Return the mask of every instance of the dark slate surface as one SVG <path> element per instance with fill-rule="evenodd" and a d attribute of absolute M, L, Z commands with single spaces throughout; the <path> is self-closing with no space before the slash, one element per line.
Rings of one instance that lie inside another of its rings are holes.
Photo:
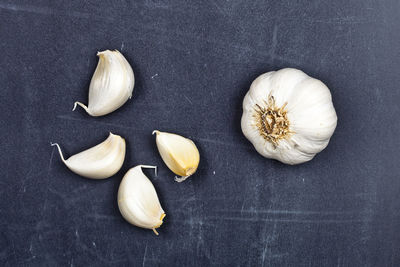
<path fill-rule="evenodd" d="M 399 115 L 400 53 L 399 0 L 283 1 L 134 1 L 2 1 L 0 5 L 0 99 L 1 103 L 0 266 L 9 266 L 225 266 L 400 266 L 400 206 Z M 339 119 L 338 126 L 329 146 L 311 162 L 297 166 L 289 166 L 260 157 L 240 131 L 241 102 L 253 79 L 262 73 L 283 67 L 296 67 L 325 82 L 331 90 Z M 132 100 L 113 114 L 99 118 L 90 117 L 81 109 L 72 113 L 73 101 L 80 100 L 86 103 L 89 81 L 97 63 L 96 51 L 119 48 L 132 64 L 137 79 Z M 158 237 L 151 232 L 129 225 L 119 214 L 116 200 L 119 183 L 124 173 L 136 164 L 153 164 L 159 166 L 159 177 L 146 170 L 157 190 L 167 215 Z M 122 170 L 112 178 L 100 181 L 84 179 L 70 172 L 62 163 L 50 141 L 59 142 L 67 157 L 104 140 L 110 130 L 127 138 L 127 156 Z M 183 184 L 174 183 L 172 174 L 160 160 L 151 131 L 155 129 L 175 132 L 191 138 L 198 144 L 202 158 L 198 173 Z"/>

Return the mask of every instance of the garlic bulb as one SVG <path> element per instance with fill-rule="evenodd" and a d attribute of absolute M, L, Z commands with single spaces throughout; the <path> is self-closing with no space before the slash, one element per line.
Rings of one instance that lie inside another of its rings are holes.
<path fill-rule="evenodd" d="M 241 121 L 241 128 L 247 139 L 252 142 L 256 150 L 264 157 L 275 159 L 287 164 L 299 164 L 310 160 L 327 146 L 337 124 L 337 116 L 332 102 L 330 90 L 320 81 L 309 76 L 297 69 L 288 68 L 274 71 L 263 74 L 254 80 L 243 101 L 243 113 Z"/>
<path fill-rule="evenodd" d="M 110 133 L 108 138 L 101 143 L 91 148 L 74 155 L 65 160 L 59 145 L 56 143 L 50 145 L 57 146 L 61 159 L 68 168 L 75 173 L 88 178 L 97 179 L 104 179 L 113 175 L 119 171 L 124 161 L 125 155 L 125 141 L 121 136 Z"/>
<path fill-rule="evenodd" d="M 182 182 L 195 173 L 199 164 L 200 158 L 199 152 L 196 146 L 192 140 L 182 137 L 182 136 L 170 133 L 162 132 L 155 130 L 152 134 L 156 133 L 156 141 L 157 147 L 162 158 L 164 162 L 170 170 L 181 177 L 175 177 L 175 181 Z"/>
<path fill-rule="evenodd" d="M 75 110 L 77 104 L 80 106 L 91 116 L 102 116 L 112 112 L 122 106 L 127 100 L 131 98 L 134 85 L 134 74 L 130 65 L 123 55 L 119 51 L 115 50 L 113 51 L 107 50 L 102 52 L 98 52 L 99 61 L 91 81 L 89 89 L 89 104 L 86 106 L 79 102 L 75 102 L 73 110 Z"/>
<path fill-rule="evenodd" d="M 118 194 L 118 203 L 119 209 L 123 217 L 130 223 L 139 227 L 153 230 L 156 235 L 159 235 L 155 228 L 159 228 L 163 224 L 163 219 L 166 215 L 161 206 L 155 189 L 152 183 L 143 173 L 142 168 L 154 168 L 156 173 L 156 166 L 138 165 L 127 172 L 123 178 L 119 187 Z"/>

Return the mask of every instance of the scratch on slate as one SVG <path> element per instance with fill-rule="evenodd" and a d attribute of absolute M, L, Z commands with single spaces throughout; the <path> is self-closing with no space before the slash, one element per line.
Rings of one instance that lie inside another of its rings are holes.
<path fill-rule="evenodd" d="M 205 138 L 196 138 L 199 140 L 205 142 L 221 145 L 235 147 L 239 147 L 250 148 L 250 145 L 243 145 L 235 143 L 226 142 L 218 140 L 216 140 Z"/>
<path fill-rule="evenodd" d="M 11 239 L 11 243 L 12 247 L 14 260 L 17 261 L 17 256 L 15 248 L 15 245 L 13 239 Z"/>
<path fill-rule="evenodd" d="M 90 18 L 90 14 L 77 11 L 73 11 L 73 12 L 70 13 L 72 14 L 66 14 L 76 18 L 88 19 Z"/>
<path fill-rule="evenodd" d="M 29 5 L 23 5 L 25 6 L 10 4 L 0 3 L 0 9 L 11 10 L 11 11 L 20 12 L 26 12 L 44 15 L 55 15 L 59 14 L 59 12 L 53 9 L 46 7 L 41 7 Z M 72 17 L 81 18 L 87 19 L 90 18 L 90 14 L 77 11 L 74 11 L 69 14 L 65 14 Z"/>
<path fill-rule="evenodd" d="M 257 210 L 245 209 L 243 207 L 239 210 L 216 210 L 216 212 L 238 212 L 242 213 L 267 214 L 284 214 L 305 215 L 340 215 L 351 214 L 349 215 L 356 214 L 362 214 L 365 212 L 359 211 L 355 212 L 347 211 L 311 211 L 291 210 L 265 210 L 261 209 Z"/>
<path fill-rule="evenodd" d="M 130 129 L 137 129 L 136 127 L 132 127 L 118 124 L 112 123 L 100 122 L 96 121 L 98 122 L 92 122 L 95 124 L 103 125 L 107 126 L 123 128 Z M 74 121 L 83 122 L 87 124 L 88 122 L 88 121 L 83 119 L 79 119 L 63 115 L 58 115 L 57 117 L 58 119 L 69 120 Z"/>
<path fill-rule="evenodd" d="M 26 185 L 25 185 L 27 180 L 31 178 L 31 174 L 33 173 L 33 169 L 31 167 L 28 172 L 24 178 L 22 179 L 22 183 L 21 188 L 22 186 L 22 192 L 25 193 L 26 191 Z M 37 172 L 36 174 L 38 174 Z"/>
<path fill-rule="evenodd" d="M 52 162 L 54 154 L 54 152 L 56 148 L 54 147 L 53 147 L 51 155 L 48 166 L 47 176 L 50 174 Z"/>
<path fill-rule="evenodd" d="M 44 215 L 45 210 L 47 206 L 47 201 L 49 189 L 49 187 L 48 185 L 50 180 L 49 177 L 51 171 L 51 167 L 54 154 L 56 148 L 54 147 L 53 147 L 51 155 L 49 161 L 46 178 L 47 179 L 45 188 L 44 203 L 41 212 L 41 220 L 37 223 L 38 225 L 43 221 Z"/>
<path fill-rule="evenodd" d="M 192 196 L 186 199 L 182 205 L 181 204 L 181 208 L 185 207 L 189 202 L 195 202 L 196 200 L 196 199 L 195 195 Z"/>
<path fill-rule="evenodd" d="M 158 73 L 154 74 L 152 77 L 151 75 L 151 79 L 153 79 L 158 76 Z"/>
<path fill-rule="evenodd" d="M 122 42 L 120 50 L 121 50 L 122 53 L 124 46 L 124 42 Z"/>
<path fill-rule="evenodd" d="M 146 242 L 146 244 L 144 254 L 143 256 L 142 267 L 146 266 L 145 265 L 147 253 L 147 250 L 148 246 Z"/>
<path fill-rule="evenodd" d="M 236 30 L 241 33 L 246 31 L 245 27 L 243 27 L 242 23 L 236 23 L 231 14 L 236 12 L 233 12 L 236 8 L 237 3 L 234 3 L 235 2 L 227 4 L 225 9 L 217 4 L 218 1 L 211 1 L 211 2 L 216 8 L 216 10 L 215 11 L 225 17 L 228 23 L 232 25 L 235 25 Z M 228 45 L 235 46 L 235 44 L 233 43 L 231 43 Z M 214 41 L 217 41 L 215 38 Z M 210 41 L 212 40 L 210 39 L 209 39 Z"/>
<path fill-rule="evenodd" d="M 86 188 L 87 190 L 87 185 L 83 185 L 81 186 L 76 188 L 72 190 L 73 193 L 77 193 L 82 192 L 82 191 L 87 192 Z"/>
<path fill-rule="evenodd" d="M 337 263 L 337 267 L 340 267 L 341 265 L 341 257 L 338 257 Z"/>
<path fill-rule="evenodd" d="M 348 16 L 346 17 L 340 17 L 325 19 L 327 20 L 321 19 L 312 19 L 314 18 L 308 19 L 304 19 L 302 20 L 311 23 L 315 23 L 334 24 L 356 24 L 375 23 L 380 21 L 374 20 L 370 20 L 354 16 Z"/>
<path fill-rule="evenodd" d="M 48 15 L 52 15 L 53 13 L 51 9 L 45 7 L 27 6 L 21 6 L 10 4 L 0 3 L 0 9 L 3 9 L 15 11 L 17 12 L 21 11 L 33 13 Z"/>
<path fill-rule="evenodd" d="M 87 58 L 86 65 L 86 74 L 87 76 L 90 70 L 89 68 L 90 64 L 90 60 L 91 59 Z"/>
<path fill-rule="evenodd" d="M 199 254 L 200 248 L 201 247 L 203 238 L 202 233 L 202 228 L 203 222 L 200 220 L 198 223 L 198 228 L 197 243 L 197 254 Z"/>
<path fill-rule="evenodd" d="M 60 115 L 58 116 L 57 117 L 57 118 L 65 120 L 77 121 L 82 122 L 86 122 L 85 120 L 81 119 L 73 118 L 68 116 Z"/>
<path fill-rule="evenodd" d="M 89 214 L 84 217 L 97 220 L 113 220 L 118 219 L 120 218 L 110 215 L 101 214 L 93 213 L 94 214 Z"/>
<path fill-rule="evenodd" d="M 336 42 L 331 42 L 331 43 L 328 48 L 329 49 L 326 49 L 325 53 L 320 57 L 319 68 L 317 69 L 318 71 L 323 67 L 326 60 L 331 52 L 334 50 Z M 336 36 L 335 41 L 338 39 Z"/>
<path fill-rule="evenodd" d="M 274 60 L 277 46 L 277 38 L 278 26 L 276 25 L 274 25 L 272 37 L 272 42 L 270 54 L 271 60 Z"/>
<path fill-rule="evenodd" d="M 268 242 L 265 242 L 265 245 L 263 249 L 262 258 L 262 262 L 261 266 L 266 266 L 264 265 L 265 263 L 265 259 L 268 249 L 268 244 L 269 246 Z"/>
<path fill-rule="evenodd" d="M 262 266 L 264 266 L 265 260 L 268 251 L 269 252 L 271 253 L 271 249 L 269 249 L 271 245 L 272 242 L 275 241 L 276 238 L 277 222 L 274 222 L 273 230 L 271 235 L 269 235 L 265 238 L 264 239 L 265 245 L 263 249 L 262 260 Z M 271 257 L 278 257 L 276 256 L 280 254 L 274 254 L 276 255 L 271 255 Z M 270 265 L 270 262 L 269 261 L 268 266 Z M 265 227 L 267 226 L 265 223 Z"/>
<path fill-rule="evenodd" d="M 74 196 L 72 198 L 70 194 L 65 194 L 52 188 L 48 188 L 49 192 L 50 192 L 55 195 L 59 197 L 61 200 L 70 205 L 81 200 L 81 199 L 87 195 L 83 194 L 75 194 L 75 193 L 73 190 L 72 192 Z"/>
<path fill-rule="evenodd" d="M 204 41 L 208 43 L 217 45 L 224 48 L 229 47 L 236 49 L 242 52 L 256 54 L 263 57 L 271 57 L 271 51 L 266 51 L 262 49 L 259 49 L 253 45 L 236 44 L 236 43 L 222 41 L 220 38 L 208 38 L 204 39 L 204 37 L 200 37 L 190 32 L 180 31 L 174 31 L 175 34 L 179 36 L 191 39 L 195 41 L 199 40 Z M 170 33 L 169 31 L 156 27 L 149 25 L 150 26 L 143 25 L 141 29 L 143 28 L 147 30 L 152 34 L 160 35 L 169 35 Z M 301 59 L 297 59 L 282 57 L 278 55 L 274 55 L 274 58 L 288 64 L 299 65 L 302 63 Z M 177 46 L 165 42 L 165 45 L 177 49 Z M 272 21 L 275 18 L 271 18 Z"/>
<path fill-rule="evenodd" d="M 226 13 L 225 10 L 219 6 L 216 2 L 212 1 L 211 2 L 216 8 L 219 13 L 223 15 L 227 15 L 227 11 Z"/>
<path fill-rule="evenodd" d="M 153 1 L 145 1 L 144 5 L 148 8 L 153 9 L 168 9 L 170 8 L 168 4 L 161 3 Z"/>
<path fill-rule="evenodd" d="M 333 224 L 346 223 L 362 223 L 366 221 L 362 220 L 351 220 L 353 219 L 343 220 L 326 219 L 318 220 L 314 220 L 306 219 L 308 220 L 296 219 L 277 219 L 263 218 L 259 218 L 233 217 L 207 217 L 210 219 L 223 220 L 234 221 L 238 221 L 259 222 L 275 222 L 294 223 L 298 223 L 317 224 L 324 223 L 328 224 L 333 223 Z"/>
<path fill-rule="evenodd" d="M 78 240 L 79 238 L 79 236 L 78 229 L 75 229 L 75 235 Z"/>
<path fill-rule="evenodd" d="M 191 100 L 185 95 L 184 94 L 185 99 L 192 105 L 193 104 Z"/>
<path fill-rule="evenodd" d="M 30 5 L 19 5 L 0 3 L 0 9 L 8 10 L 18 12 L 26 12 L 30 13 L 43 15 L 48 16 L 64 16 L 77 18 L 82 19 L 91 19 L 111 22 L 115 21 L 113 17 L 107 17 L 95 15 L 89 13 L 77 11 L 69 11 L 68 13 L 64 11 L 60 11 L 57 9 L 41 6 L 43 7 L 41 7 Z"/>
<path fill-rule="evenodd" d="M 240 214 L 241 213 L 242 214 L 244 210 L 245 201 L 243 201 L 241 208 Z"/>

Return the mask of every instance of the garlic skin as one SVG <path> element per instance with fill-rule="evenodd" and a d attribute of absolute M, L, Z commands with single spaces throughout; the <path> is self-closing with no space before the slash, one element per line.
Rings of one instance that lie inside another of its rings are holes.
<path fill-rule="evenodd" d="M 160 204 L 155 188 L 151 182 L 145 175 L 142 170 L 142 168 L 154 168 L 157 175 L 157 166 L 138 165 L 127 172 L 121 181 L 118 192 L 118 207 L 123 217 L 130 223 L 141 228 L 152 229 L 155 234 L 159 235 L 155 228 L 159 228 L 163 224 L 163 219 L 166 215 Z"/>
<path fill-rule="evenodd" d="M 88 107 L 78 101 L 74 103 L 73 112 L 78 104 L 80 106 L 91 116 L 102 116 L 111 113 L 123 105 L 126 101 L 132 97 L 132 94 L 135 80 L 133 71 L 130 65 L 123 55 L 117 50 L 112 51 L 108 50 L 96 53 L 99 58 L 98 64 L 91 80 L 89 91 Z"/>
<path fill-rule="evenodd" d="M 337 124 L 337 116 L 332 101 L 331 93 L 325 84 L 299 70 L 291 68 L 286 68 L 276 71 L 272 71 L 261 75 L 254 80 L 243 101 L 243 113 L 241 121 L 242 132 L 254 146 L 258 153 L 267 158 L 275 159 L 290 165 L 303 163 L 310 160 L 327 146 Z"/>
<path fill-rule="evenodd" d="M 196 146 L 193 141 L 189 139 L 176 134 L 161 132 L 156 130 L 152 132 L 156 134 L 156 141 L 157 147 L 162 158 L 164 162 L 170 170 L 181 177 L 175 177 L 175 181 L 182 182 L 195 173 L 198 167 L 200 159 L 200 155 L 198 150 Z"/>
<path fill-rule="evenodd" d="M 126 146 L 125 141 L 121 136 L 110 133 L 107 139 L 101 143 L 93 147 L 76 154 L 65 160 L 59 145 L 56 143 L 51 143 L 52 146 L 57 146 L 61 159 L 68 168 L 75 173 L 84 177 L 94 179 L 104 179 L 110 177 L 119 171 L 124 161 Z"/>

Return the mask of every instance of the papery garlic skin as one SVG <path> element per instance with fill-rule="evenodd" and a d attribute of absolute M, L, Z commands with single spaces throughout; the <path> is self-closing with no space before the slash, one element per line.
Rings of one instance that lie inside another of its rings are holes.
<path fill-rule="evenodd" d="M 200 155 L 198 150 L 196 146 L 193 141 L 189 139 L 176 134 L 161 132 L 156 130 L 152 132 L 156 134 L 156 141 L 157 147 L 162 158 L 164 162 L 170 170 L 181 177 L 175 177 L 175 181 L 182 182 L 195 173 L 198 167 L 200 159 Z"/>
<path fill-rule="evenodd" d="M 84 177 L 94 179 L 104 179 L 110 177 L 119 171 L 123 164 L 125 156 L 126 146 L 125 141 L 121 136 L 110 133 L 107 139 L 101 143 L 93 147 L 72 156 L 66 160 L 64 158 L 60 146 L 56 143 L 51 146 L 57 146 L 61 159 L 68 168 L 75 173 Z"/>
<path fill-rule="evenodd" d="M 310 160 L 327 146 L 337 124 L 337 116 L 332 101 L 331 93 L 325 84 L 299 70 L 291 68 L 286 68 L 278 71 L 274 71 L 263 74 L 254 80 L 243 101 L 243 113 L 241 121 L 241 126 L 243 133 L 261 155 L 267 158 L 275 159 L 287 164 L 299 164 Z"/>
<path fill-rule="evenodd" d="M 91 116 L 102 116 L 111 113 L 123 105 L 127 100 L 131 98 L 135 80 L 133 71 L 130 65 L 123 55 L 118 50 L 111 51 L 106 49 L 105 51 L 96 53 L 99 57 L 99 61 L 90 83 L 88 106 L 86 106 L 79 102 L 75 102 L 73 110 L 75 110 L 77 104 L 80 106 Z"/>
<path fill-rule="evenodd" d="M 152 183 L 145 175 L 142 170 L 142 168 L 154 168 L 156 172 L 156 166 L 138 165 L 127 172 L 123 178 L 119 187 L 118 194 L 118 207 L 123 217 L 130 223 L 136 226 L 148 229 L 152 229 L 157 236 L 159 234 L 155 229 L 160 227 L 163 223 L 163 219 L 166 215 L 160 204 L 156 191 Z"/>

